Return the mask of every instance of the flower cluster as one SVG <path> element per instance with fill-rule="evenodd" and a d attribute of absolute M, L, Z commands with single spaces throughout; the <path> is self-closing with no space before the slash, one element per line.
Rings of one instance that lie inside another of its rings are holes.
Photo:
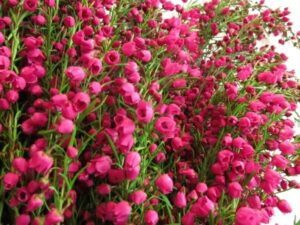
<path fill-rule="evenodd" d="M 259 41 L 270 35 L 280 36 L 279 43 L 292 42 L 299 47 L 300 34 L 292 32 L 288 9 L 272 10 L 263 5 L 263 0 L 258 3 L 236 0 L 227 1 L 213 0 L 202 5 L 191 5 L 185 8 L 168 0 L 85 0 L 79 1 L 57 0 L 0 0 L 0 144 L 1 186 L 0 219 L 3 224 L 29 225 L 84 224 L 88 225 L 105 224 L 123 225 L 128 224 L 181 224 L 256 225 L 269 222 L 275 208 L 286 214 L 292 210 L 287 201 L 276 194 L 294 188 L 300 188 L 300 184 L 289 177 L 300 174 L 300 139 L 295 132 L 294 114 L 300 94 L 300 86 L 293 71 L 289 71 L 285 64 L 286 55 L 277 52 L 274 46 L 259 46 Z M 165 19 L 164 12 L 170 12 L 174 15 Z"/>

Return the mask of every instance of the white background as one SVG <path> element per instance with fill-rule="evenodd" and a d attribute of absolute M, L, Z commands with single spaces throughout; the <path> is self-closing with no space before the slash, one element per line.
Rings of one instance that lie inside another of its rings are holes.
<path fill-rule="evenodd" d="M 296 189 L 277 195 L 281 198 L 288 200 L 294 212 L 287 214 L 282 214 L 279 210 L 275 209 L 275 215 L 269 224 L 272 225 L 293 225 L 295 217 L 297 218 L 297 221 L 300 220 L 300 189 Z M 297 75 L 300 79 L 300 50 L 295 48 L 291 45 L 287 44 L 283 46 L 278 44 L 277 38 L 269 37 L 266 41 L 273 45 L 277 46 L 277 51 L 281 53 L 285 53 L 289 58 L 286 64 L 289 70 L 295 70 Z M 277 7 L 283 8 L 288 7 L 291 13 L 289 16 L 290 20 L 294 23 L 293 25 L 294 31 L 300 31 L 300 0 L 265 0 L 265 4 L 274 9 L 279 8 Z M 182 0 L 170 0 L 176 4 L 182 4 Z M 300 176 L 293 178 L 300 182 Z M 297 127 L 297 133 L 300 133 L 300 127 Z M 200 2 L 204 2 L 207 0 L 197 0 Z M 223 1 L 227 0 L 220 0 Z M 300 111 L 300 109 L 297 110 Z"/>

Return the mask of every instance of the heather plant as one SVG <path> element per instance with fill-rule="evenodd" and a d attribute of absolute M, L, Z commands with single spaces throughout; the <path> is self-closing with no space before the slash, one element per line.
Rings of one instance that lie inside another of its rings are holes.
<path fill-rule="evenodd" d="M 296 110 L 300 95 L 300 86 L 292 69 L 286 67 L 287 55 L 277 52 L 275 47 L 261 44 L 263 40 L 271 35 L 277 36 L 280 44 L 288 42 L 300 48 L 300 33 L 293 32 L 288 9 L 273 10 L 265 6 L 263 1 L 257 2 L 245 0 L 215 0 L 202 4 L 195 2 L 184 6 L 175 4 L 167 0 L 86 0 L 78 1 L 56 0 L 0 0 L 0 178 L 0 224 L 30 225 L 83 224 L 89 225 L 104 224 L 124 225 L 128 224 L 143 225 L 170 224 L 251 225 L 268 224 L 277 207 L 283 214 L 293 211 L 287 201 L 279 198 L 277 194 L 300 186 L 292 177 L 300 174 L 300 137 L 295 131 L 299 117 Z M 165 12 L 173 12 L 170 18 L 164 18 Z"/>

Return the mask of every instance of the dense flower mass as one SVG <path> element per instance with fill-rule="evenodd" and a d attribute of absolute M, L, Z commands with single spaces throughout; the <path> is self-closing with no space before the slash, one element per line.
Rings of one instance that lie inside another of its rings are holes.
<path fill-rule="evenodd" d="M 0 224 L 32 225 L 81 224 L 147 225 L 170 224 L 195 225 L 199 224 L 222 225 L 251 225 L 268 224 L 276 207 L 284 214 L 293 211 L 288 202 L 276 194 L 300 186 L 291 176 L 300 175 L 300 137 L 295 131 L 300 90 L 300 85 L 291 69 L 286 67 L 287 55 L 277 52 L 274 46 L 262 45 L 261 41 L 271 35 L 278 36 L 280 45 L 289 41 L 299 48 L 300 34 L 292 32 L 288 9 L 272 10 L 265 6 L 263 0 L 256 2 L 248 0 L 212 0 L 203 4 L 175 4 L 170 0 L 72 0 L 0 0 L 0 147 L 1 183 Z"/>

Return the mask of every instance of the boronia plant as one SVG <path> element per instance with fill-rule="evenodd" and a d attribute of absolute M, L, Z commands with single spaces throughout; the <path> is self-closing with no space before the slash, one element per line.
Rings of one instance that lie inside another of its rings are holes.
<path fill-rule="evenodd" d="M 263 0 L 258 2 L 243 0 L 213 0 L 202 5 L 196 2 L 183 6 L 164 0 L 0 0 L 0 161 L 1 165 L 0 206 L 0 219 L 2 225 L 38 225 L 75 224 L 152 225 L 166 224 L 173 225 L 251 225 L 268 224 L 276 207 L 283 213 L 288 213 L 292 210 L 287 201 L 279 198 L 277 194 L 300 186 L 292 177 L 300 173 L 300 136 L 295 133 L 297 115 L 296 110 L 300 95 L 300 86 L 293 71 L 286 67 L 287 55 L 277 52 L 274 46 L 263 45 L 262 41 L 270 35 L 278 36 L 280 45 L 288 42 L 300 47 L 300 32 L 293 33 L 288 9 L 273 10 L 265 6 Z M 173 12 L 171 18 L 163 18 L 167 11 Z"/>

